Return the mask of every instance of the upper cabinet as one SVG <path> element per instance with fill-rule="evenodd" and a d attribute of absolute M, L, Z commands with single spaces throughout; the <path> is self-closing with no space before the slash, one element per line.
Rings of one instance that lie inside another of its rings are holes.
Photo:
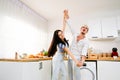
<path fill-rule="evenodd" d="M 118 37 L 117 26 L 117 18 L 115 17 L 111 17 L 109 18 L 103 18 L 101 21 L 102 28 L 102 32 L 103 38 L 113 38 Z"/>
<path fill-rule="evenodd" d="M 90 40 L 99 40 L 112 39 L 116 39 L 114 38 L 118 37 L 117 26 L 117 18 L 115 17 L 109 17 L 105 18 L 94 20 L 88 22 L 88 26 L 90 27 L 90 32 L 89 30 L 88 36 Z"/>
<path fill-rule="evenodd" d="M 88 22 L 89 29 L 88 36 L 90 38 L 96 39 L 97 38 L 101 38 L 102 37 L 101 32 L 102 34 L 101 29 L 102 29 L 101 26 L 100 20 L 95 19 L 97 20 L 92 20 Z"/>
<path fill-rule="evenodd" d="M 120 29 L 120 16 L 117 16 L 117 27 L 119 31 Z"/>

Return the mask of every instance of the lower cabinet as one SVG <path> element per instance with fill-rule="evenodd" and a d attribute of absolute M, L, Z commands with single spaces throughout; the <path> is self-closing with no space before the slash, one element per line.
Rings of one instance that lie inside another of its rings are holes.
<path fill-rule="evenodd" d="M 0 62 L 0 80 L 51 80 L 51 60 L 44 60 L 46 61 L 31 62 Z"/>
<path fill-rule="evenodd" d="M 52 68 L 51 60 L 44 60 L 46 61 L 30 62 L 6 62 L 2 61 L 4 62 L 1 61 L 0 64 L 0 80 L 52 80 L 51 74 Z M 97 80 L 120 80 L 120 75 L 119 77 L 120 71 L 120 61 L 97 61 L 97 76 L 98 76 Z M 68 72 L 68 62 L 69 61 L 65 60 L 66 70 Z M 69 78 L 68 74 L 67 72 L 67 78 Z M 61 80 L 60 78 L 62 77 L 60 75 L 59 80 Z M 93 67 L 89 68 L 92 69 L 92 68 Z M 92 64 L 91 66 L 93 66 Z"/>
<path fill-rule="evenodd" d="M 23 71 L 22 70 L 22 63 L 16 62 L 0 62 L 0 80 L 22 80 L 22 75 Z"/>
<path fill-rule="evenodd" d="M 98 70 L 97 68 L 98 74 L 98 80 L 120 80 L 120 68 L 119 70 L 120 66 L 120 62 L 118 61 L 97 61 Z"/>
<path fill-rule="evenodd" d="M 31 62 L 23 63 L 23 73 L 24 71 L 23 76 L 23 80 L 51 80 L 51 60 L 47 61 L 43 61 L 35 62 Z"/>

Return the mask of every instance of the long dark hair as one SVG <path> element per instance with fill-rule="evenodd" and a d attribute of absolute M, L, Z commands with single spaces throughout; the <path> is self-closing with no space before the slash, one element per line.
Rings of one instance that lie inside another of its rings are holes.
<path fill-rule="evenodd" d="M 57 44 L 61 43 L 65 45 L 66 47 L 66 43 L 68 47 L 69 45 L 69 44 L 67 40 L 66 39 L 65 37 L 64 40 L 64 41 L 59 38 L 58 33 L 58 32 L 62 30 L 57 30 L 55 31 L 54 32 L 53 37 L 49 48 L 48 51 L 48 57 L 53 56 L 54 56 L 54 55 L 57 50 Z"/>

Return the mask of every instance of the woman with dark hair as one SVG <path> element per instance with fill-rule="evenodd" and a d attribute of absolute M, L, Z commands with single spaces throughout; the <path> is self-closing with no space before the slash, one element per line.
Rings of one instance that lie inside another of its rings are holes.
<path fill-rule="evenodd" d="M 68 53 L 70 56 L 75 62 L 78 67 L 79 65 L 79 61 L 75 59 L 71 52 L 69 51 L 68 46 L 69 46 L 68 42 L 64 36 L 64 28 L 66 25 L 66 19 L 69 17 L 65 15 L 68 13 L 65 11 L 64 12 L 63 27 L 63 29 L 61 30 L 57 30 L 54 32 L 52 41 L 48 51 L 48 55 L 49 57 L 52 56 L 53 57 L 52 60 L 52 80 L 58 80 L 60 71 L 61 73 L 61 80 L 67 80 L 67 73 L 64 61 L 64 53 Z"/>
<path fill-rule="evenodd" d="M 67 40 L 65 39 L 67 38 L 63 38 L 63 31 L 61 30 L 56 30 L 54 33 L 53 37 L 50 48 L 49 47 L 48 54 L 49 58 L 50 56 L 54 56 L 54 55 L 57 50 L 57 45 L 60 44 L 58 45 L 62 44 L 60 45 L 64 44 L 64 46 L 69 46 L 69 44 Z"/>

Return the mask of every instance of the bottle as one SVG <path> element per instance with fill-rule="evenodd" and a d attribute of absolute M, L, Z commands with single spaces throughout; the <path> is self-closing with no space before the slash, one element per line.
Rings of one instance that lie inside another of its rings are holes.
<path fill-rule="evenodd" d="M 15 59 L 18 59 L 18 54 L 19 53 L 15 52 Z"/>

